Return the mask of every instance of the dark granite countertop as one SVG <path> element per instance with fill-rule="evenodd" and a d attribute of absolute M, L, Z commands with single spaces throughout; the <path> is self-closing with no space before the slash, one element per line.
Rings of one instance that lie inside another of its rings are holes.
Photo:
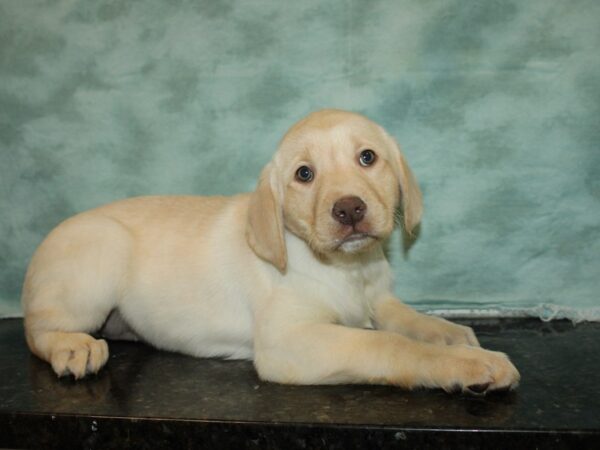
<path fill-rule="evenodd" d="M 158 351 L 142 344 L 110 342 L 111 356 L 108 365 L 97 376 L 78 382 L 68 379 L 57 379 L 49 366 L 30 354 L 25 344 L 21 320 L 0 320 L 0 447 L 21 448 L 254 448 L 258 449 L 329 448 L 343 449 L 358 448 L 600 448 L 600 324 L 545 323 L 535 320 L 478 320 L 468 322 L 475 328 L 484 347 L 507 352 L 523 374 L 521 386 L 516 392 L 475 397 L 426 390 L 411 392 L 385 386 L 286 386 L 260 382 L 250 362 L 199 359 Z"/>

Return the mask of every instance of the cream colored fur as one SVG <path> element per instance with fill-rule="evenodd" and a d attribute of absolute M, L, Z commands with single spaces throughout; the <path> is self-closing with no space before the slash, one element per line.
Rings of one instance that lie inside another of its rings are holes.
<path fill-rule="evenodd" d="M 514 388 L 520 379 L 517 371 L 504 354 L 481 349 L 472 329 L 418 313 L 393 297 L 390 270 L 381 246 L 393 230 L 396 208 L 402 206 L 405 229 L 409 232 L 419 223 L 422 207 L 420 191 L 396 143 L 383 129 L 360 115 L 336 110 L 326 110 L 311 114 L 289 130 L 271 162 L 264 169 L 255 192 L 231 197 L 141 197 L 120 201 L 74 216 L 54 229 L 34 254 L 24 283 L 23 300 L 27 341 L 34 354 L 49 362 L 58 375 L 73 374 L 76 379 L 98 371 L 108 360 L 107 342 L 90 335 L 100 331 L 117 338 L 135 336 L 159 348 L 197 356 L 253 359 L 260 378 L 277 382 L 307 384 L 338 383 L 390 383 L 408 388 L 421 387 L 472 390 Z M 363 220 L 353 227 L 341 224 L 332 217 L 332 207 L 338 199 L 358 195 L 368 207 Z M 305 184 L 294 177 L 297 169 L 304 164 L 313 170 L 315 179 Z M 365 168 L 358 161 L 364 149 L 374 150 L 377 160 Z"/>

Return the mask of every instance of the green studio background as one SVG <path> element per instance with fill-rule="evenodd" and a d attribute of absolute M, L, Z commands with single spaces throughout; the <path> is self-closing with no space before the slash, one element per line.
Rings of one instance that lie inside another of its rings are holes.
<path fill-rule="evenodd" d="M 275 0 L 249 1 L 167 1 L 3 0 L 0 7 L 0 316 L 20 315 L 20 288 L 30 255 L 52 227 L 73 213 L 124 197 L 147 194 L 230 194 L 253 189 L 260 170 L 289 126 L 310 111 L 328 106 L 360 111 L 383 125 L 399 140 L 424 192 L 426 209 L 420 238 L 406 256 L 397 233 L 390 246 L 398 295 L 418 308 L 458 314 L 539 314 L 546 318 L 600 319 L 600 2 L 593 0 L 462 1 L 458 0 L 371 1 L 354 0 L 283 2 Z"/>

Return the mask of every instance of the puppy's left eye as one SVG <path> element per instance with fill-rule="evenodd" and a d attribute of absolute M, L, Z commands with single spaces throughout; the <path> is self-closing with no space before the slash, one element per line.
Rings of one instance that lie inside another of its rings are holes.
<path fill-rule="evenodd" d="M 301 166 L 296 172 L 296 180 L 301 182 L 304 183 L 309 183 L 314 177 L 314 172 L 307 166 Z"/>
<path fill-rule="evenodd" d="M 368 149 L 361 151 L 359 158 L 359 163 L 364 167 L 370 166 L 371 165 L 376 161 L 377 157 L 373 150 Z"/>

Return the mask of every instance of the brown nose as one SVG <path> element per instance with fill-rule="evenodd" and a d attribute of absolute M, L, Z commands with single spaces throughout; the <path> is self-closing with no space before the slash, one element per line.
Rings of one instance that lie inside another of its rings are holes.
<path fill-rule="evenodd" d="M 339 223 L 346 225 L 353 225 L 361 221 L 364 217 L 367 207 L 363 200 L 356 196 L 350 196 L 348 197 L 344 197 L 336 201 L 332 210 L 332 215 Z"/>

